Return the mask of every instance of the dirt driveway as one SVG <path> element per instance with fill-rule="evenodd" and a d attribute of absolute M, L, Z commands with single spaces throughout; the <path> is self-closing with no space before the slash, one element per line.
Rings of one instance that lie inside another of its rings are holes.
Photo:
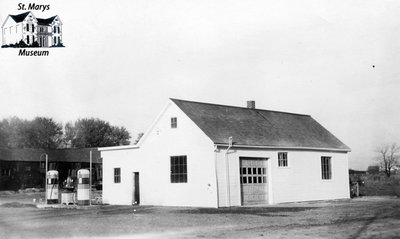
<path fill-rule="evenodd" d="M 32 203 L 31 198 L 37 196 L 33 194 L 29 198 L 21 196 L 0 196 L 0 238 L 110 238 L 212 238 L 400 238 L 400 199 L 391 197 L 370 197 L 348 200 L 298 203 L 261 207 L 241 207 L 216 209 L 143 206 L 99 206 L 82 209 L 38 209 Z"/>

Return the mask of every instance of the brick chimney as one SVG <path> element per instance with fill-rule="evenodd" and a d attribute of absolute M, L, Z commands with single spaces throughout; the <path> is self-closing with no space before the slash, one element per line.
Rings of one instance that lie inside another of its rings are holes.
<path fill-rule="evenodd" d="M 251 109 L 255 109 L 255 101 L 250 100 L 252 101 L 247 101 L 247 108 Z"/>

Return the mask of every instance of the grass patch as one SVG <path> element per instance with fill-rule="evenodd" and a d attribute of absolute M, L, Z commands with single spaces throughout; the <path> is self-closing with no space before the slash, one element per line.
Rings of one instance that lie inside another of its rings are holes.
<path fill-rule="evenodd" d="M 393 175 L 389 178 L 384 175 L 365 175 L 360 178 L 364 183 L 360 188 L 360 195 L 365 196 L 395 196 L 400 197 L 400 175 Z"/>
<path fill-rule="evenodd" d="M 10 203 L 5 203 L 0 205 L 1 207 L 12 208 L 35 208 L 37 207 L 33 204 L 28 204 L 16 202 L 8 202 Z"/>

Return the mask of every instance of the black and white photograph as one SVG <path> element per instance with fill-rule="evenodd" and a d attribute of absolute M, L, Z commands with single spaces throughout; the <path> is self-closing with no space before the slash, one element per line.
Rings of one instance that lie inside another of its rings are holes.
<path fill-rule="evenodd" d="M 400 66 L 400 2 L 395 0 L 253 0 L 96 0 L 77 1 L 48 0 L 28 1 L 0 0 L 1 43 L 0 54 L 0 238 L 251 238 L 400 238 Z"/>

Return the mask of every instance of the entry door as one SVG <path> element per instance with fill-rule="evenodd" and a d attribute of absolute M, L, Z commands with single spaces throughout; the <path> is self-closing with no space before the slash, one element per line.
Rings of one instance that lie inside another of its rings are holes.
<path fill-rule="evenodd" d="M 134 172 L 133 175 L 133 191 L 132 204 L 140 204 L 140 196 L 139 191 L 140 193 L 139 182 L 139 172 Z"/>
<path fill-rule="evenodd" d="M 267 174 L 268 170 L 267 158 L 256 158 L 240 157 L 240 175 L 241 193 L 242 205 L 267 204 L 268 202 L 268 180 Z"/>

